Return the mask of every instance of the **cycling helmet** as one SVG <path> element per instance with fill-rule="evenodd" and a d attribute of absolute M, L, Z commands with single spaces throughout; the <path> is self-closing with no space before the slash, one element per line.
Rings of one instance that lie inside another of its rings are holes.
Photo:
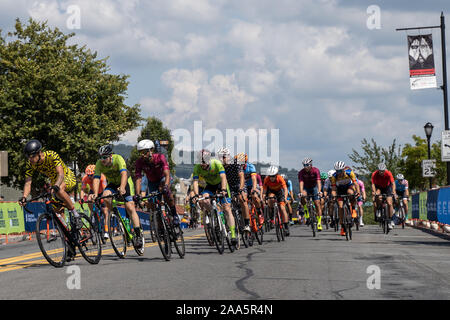
<path fill-rule="evenodd" d="M 248 155 L 245 153 L 240 153 L 236 155 L 235 158 L 239 164 L 243 164 L 247 163 L 248 159 Z"/>
<path fill-rule="evenodd" d="M 98 152 L 100 156 L 111 155 L 113 153 L 112 148 L 112 146 L 110 145 L 105 145 L 100 147 Z"/>
<path fill-rule="evenodd" d="M 145 139 L 140 141 L 139 141 L 137 145 L 137 150 L 139 151 L 143 150 L 147 150 L 151 149 L 155 147 L 153 142 L 151 140 Z"/>
<path fill-rule="evenodd" d="M 323 172 L 320 174 L 320 176 L 322 180 L 326 180 L 328 177 L 327 173 Z"/>
<path fill-rule="evenodd" d="M 378 166 L 378 170 L 381 171 L 385 171 L 387 169 L 385 164 L 384 163 L 380 163 Z"/>
<path fill-rule="evenodd" d="M 25 155 L 28 157 L 37 153 L 42 150 L 42 144 L 37 140 L 33 139 L 26 143 L 24 150 Z"/>
<path fill-rule="evenodd" d="M 329 179 L 330 178 L 331 178 L 336 171 L 332 169 L 333 170 L 329 170 L 327 174 Z"/>
<path fill-rule="evenodd" d="M 217 152 L 217 156 L 218 155 L 221 157 L 230 156 L 230 151 L 229 149 L 225 147 L 221 147 Z"/>
<path fill-rule="evenodd" d="M 345 166 L 345 163 L 342 161 L 337 161 L 334 165 L 334 169 L 337 170 L 344 170 Z"/>
<path fill-rule="evenodd" d="M 95 172 L 95 167 L 97 167 L 93 164 L 89 165 L 88 165 L 85 170 L 85 174 L 88 175 L 93 175 Z"/>
<path fill-rule="evenodd" d="M 270 166 L 267 170 L 267 175 L 269 176 L 273 176 L 277 174 L 278 172 L 278 167 L 276 166 Z"/>
<path fill-rule="evenodd" d="M 210 151 L 206 149 L 203 149 L 197 153 L 197 163 L 200 164 L 204 164 L 202 163 L 209 164 L 210 162 L 211 157 L 211 153 Z"/>
<path fill-rule="evenodd" d="M 403 174 L 399 174 L 401 173 L 397 174 L 396 178 L 399 180 L 403 180 L 404 178 Z"/>
<path fill-rule="evenodd" d="M 302 162 L 303 166 L 307 166 L 312 165 L 312 159 L 308 157 L 304 158 Z"/>

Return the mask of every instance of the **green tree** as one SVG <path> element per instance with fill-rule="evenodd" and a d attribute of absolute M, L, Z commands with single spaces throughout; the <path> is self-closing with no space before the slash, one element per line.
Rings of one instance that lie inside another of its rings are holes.
<path fill-rule="evenodd" d="M 174 144 L 170 129 L 164 127 L 163 122 L 159 119 L 155 117 L 148 117 L 145 125 L 142 129 L 138 138 L 137 141 L 140 141 L 144 139 L 148 139 L 154 142 L 157 140 L 164 141 L 168 141 L 167 152 L 167 158 L 172 176 L 175 172 L 175 164 L 172 159 L 172 151 L 174 147 Z M 136 146 L 132 149 L 130 157 L 128 160 L 127 167 L 130 173 L 134 176 L 135 167 L 135 163 L 139 156 Z"/>
<path fill-rule="evenodd" d="M 405 144 L 402 153 L 403 159 L 401 162 L 401 167 L 402 173 L 408 181 L 411 190 L 425 190 L 429 188 L 429 178 L 422 178 L 422 160 L 428 159 L 428 149 L 427 140 L 415 135 L 413 135 L 414 144 Z M 433 183 L 440 185 L 446 185 L 446 163 L 441 161 L 441 140 L 431 145 L 430 149 L 431 159 L 436 159 L 436 176 L 433 180 Z"/>
<path fill-rule="evenodd" d="M 353 167 L 358 173 L 367 177 L 373 172 L 376 171 L 379 163 L 384 162 L 389 170 L 394 174 L 398 172 L 401 160 L 401 147 L 397 146 L 396 139 L 394 139 L 391 145 L 386 148 L 378 145 L 374 139 L 372 138 L 370 142 L 365 138 L 361 141 L 362 147 L 361 145 L 362 153 L 358 152 L 354 149 L 352 149 L 353 153 L 347 156 L 352 160 L 355 165 Z"/>
<path fill-rule="evenodd" d="M 40 140 L 46 148 L 57 151 L 68 165 L 75 160 L 82 171 L 87 164 L 96 162 L 98 146 L 118 140 L 120 135 L 137 127 L 141 119 L 139 105 L 128 106 L 124 103 L 128 86 L 127 75 L 116 75 L 108 73 L 109 69 L 105 59 L 97 59 L 97 52 L 92 52 L 84 46 L 71 45 L 67 43 L 74 34 L 64 34 L 58 28 L 50 29 L 45 22 L 39 22 L 29 19 L 28 24 L 24 25 L 17 18 L 14 32 L 9 32 L 5 38 L 0 31 L 0 100 L 0 149 L 9 151 L 10 175 L 3 179 L 5 183 L 19 187 L 23 185 L 25 161 L 22 151 L 24 146 L 24 142 L 33 138 Z"/>

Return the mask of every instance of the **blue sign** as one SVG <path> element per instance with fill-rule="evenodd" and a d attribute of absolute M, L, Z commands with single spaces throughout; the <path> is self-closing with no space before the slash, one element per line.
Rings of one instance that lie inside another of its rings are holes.
<path fill-rule="evenodd" d="M 411 213 L 412 211 L 411 218 L 414 219 L 419 219 L 419 198 L 420 194 L 418 192 L 417 194 L 413 194 L 411 198 L 412 198 L 411 205 Z"/>
<path fill-rule="evenodd" d="M 145 231 L 146 230 L 150 230 L 150 218 L 149 213 L 146 212 L 136 211 L 140 219 L 141 228 Z M 119 212 L 123 218 L 124 217 L 126 216 L 125 208 L 121 207 L 117 207 Z"/>
<path fill-rule="evenodd" d="M 46 210 L 45 205 L 43 202 L 32 202 L 28 204 L 27 204 L 26 208 L 30 211 L 33 213 L 29 213 L 23 209 L 24 217 L 25 231 L 30 232 L 35 232 L 36 228 L 36 223 L 38 216 Z"/>
<path fill-rule="evenodd" d="M 436 221 L 438 220 L 437 213 L 437 206 L 439 191 L 439 189 L 434 189 L 436 190 L 432 190 L 428 191 L 427 198 L 427 220 L 432 221 Z"/>
<path fill-rule="evenodd" d="M 439 222 L 447 224 L 450 224 L 450 214 L 449 210 L 450 206 L 450 188 L 440 188 L 437 203 L 437 218 Z"/>

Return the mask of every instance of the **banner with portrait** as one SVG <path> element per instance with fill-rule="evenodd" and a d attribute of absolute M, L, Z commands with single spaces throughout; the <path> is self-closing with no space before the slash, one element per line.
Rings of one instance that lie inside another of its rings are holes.
<path fill-rule="evenodd" d="M 435 70 L 433 49 L 432 34 L 427 34 L 423 35 L 415 35 L 407 36 L 408 42 L 409 65 L 410 73 L 410 86 L 412 90 L 430 88 L 436 88 L 437 84 Z"/>

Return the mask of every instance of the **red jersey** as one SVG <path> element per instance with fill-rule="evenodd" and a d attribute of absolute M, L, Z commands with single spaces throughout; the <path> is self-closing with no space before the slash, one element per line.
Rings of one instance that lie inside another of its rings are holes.
<path fill-rule="evenodd" d="M 385 170 L 384 173 L 384 175 L 382 177 L 379 173 L 379 169 L 372 174 L 372 176 L 371 180 L 374 185 L 381 188 L 385 188 L 389 186 L 394 184 L 394 178 L 392 174 L 389 170 Z"/>
<path fill-rule="evenodd" d="M 84 191 L 89 184 L 90 190 L 91 191 L 93 191 L 93 182 L 94 178 L 89 178 L 88 174 L 87 176 L 86 174 L 82 179 L 82 184 L 81 189 Z M 106 183 L 106 178 L 103 173 L 101 175 L 99 187 L 99 194 L 103 192 L 104 188 L 106 188 L 107 184 Z"/>
<path fill-rule="evenodd" d="M 282 189 L 287 188 L 285 180 L 279 175 L 277 175 L 276 178 L 277 179 L 273 182 L 271 181 L 269 176 L 267 176 L 264 180 L 263 188 L 271 190 L 275 191 L 278 191 Z"/>

